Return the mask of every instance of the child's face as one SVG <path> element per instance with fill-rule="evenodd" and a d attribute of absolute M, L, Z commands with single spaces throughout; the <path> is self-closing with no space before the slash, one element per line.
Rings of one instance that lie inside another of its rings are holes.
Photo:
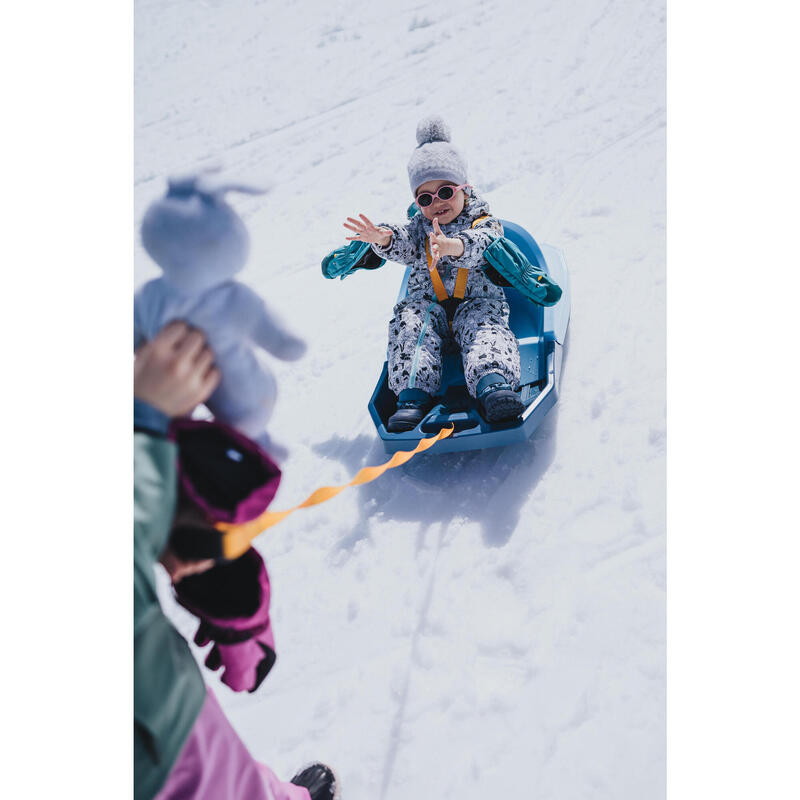
<path fill-rule="evenodd" d="M 425 191 L 434 195 L 433 201 L 430 206 L 420 207 L 422 215 L 429 220 L 438 219 L 440 225 L 446 224 L 454 220 L 463 210 L 465 203 L 465 192 L 460 189 L 448 200 L 441 199 L 435 194 L 440 187 L 447 185 L 456 186 L 452 181 L 440 180 L 427 182 L 418 187 L 415 194 L 415 198 Z"/>

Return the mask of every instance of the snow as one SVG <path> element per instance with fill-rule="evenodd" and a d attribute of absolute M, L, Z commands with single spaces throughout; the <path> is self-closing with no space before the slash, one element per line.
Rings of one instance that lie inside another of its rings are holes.
<path fill-rule="evenodd" d="M 137 224 L 169 174 L 220 161 L 233 173 L 271 184 L 267 196 L 231 198 L 252 231 L 252 258 L 242 276 L 311 346 L 298 364 L 271 363 L 282 388 L 270 430 L 292 448 L 274 509 L 292 507 L 321 485 L 345 483 L 362 467 L 387 460 L 365 408 L 385 356 L 386 326 L 402 273 L 398 264 L 336 282 L 320 277 L 320 259 L 343 240 L 343 218 L 361 211 L 378 220 L 401 221 L 410 198 L 405 169 L 419 118 L 441 112 L 470 163 L 470 177 L 497 213 L 564 251 L 572 280 L 572 315 L 559 404 L 526 445 L 452 455 L 427 454 L 317 508 L 299 511 L 256 541 L 270 568 L 278 663 L 256 695 L 236 696 L 205 673 L 251 752 L 285 777 L 310 759 L 327 760 L 341 775 L 345 799 L 536 797 L 542 800 L 657 798 L 665 795 L 665 31 L 664 3 L 640 0 L 501 2 L 342 3 L 136 0 L 135 207 Z M 158 272 L 136 242 L 136 285 Z M 193 622 L 162 594 L 181 632 L 192 633 Z"/>

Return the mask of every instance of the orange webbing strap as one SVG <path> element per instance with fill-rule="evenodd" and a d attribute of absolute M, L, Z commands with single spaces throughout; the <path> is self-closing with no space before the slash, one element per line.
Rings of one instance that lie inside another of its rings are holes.
<path fill-rule="evenodd" d="M 426 254 L 429 272 L 436 296 L 438 301 L 442 302 L 448 299 L 448 295 L 437 269 L 432 267 L 432 256 L 430 251 L 429 240 L 426 240 Z"/>
<path fill-rule="evenodd" d="M 449 299 L 441 278 L 436 269 L 432 269 L 432 257 L 430 251 L 429 240 L 426 240 L 426 254 L 429 271 L 436 295 L 439 302 Z M 453 298 L 460 299 L 464 299 L 466 287 L 469 276 L 469 268 L 459 267 L 454 288 Z M 470 227 L 474 228 L 482 221 L 489 218 L 491 215 L 485 215 L 473 221 Z"/>
<path fill-rule="evenodd" d="M 453 298 L 463 299 L 469 275 L 469 271 L 467 268 L 459 267 L 454 288 Z M 470 228 L 474 228 L 482 221 L 490 218 L 490 215 L 485 215 L 473 221 Z"/>
<path fill-rule="evenodd" d="M 319 504 L 331 499 L 348 487 L 360 485 L 373 481 L 388 470 L 408 462 L 413 456 L 428 449 L 441 440 L 452 434 L 455 429 L 451 426 L 439 431 L 436 436 L 422 439 L 412 451 L 396 451 L 390 460 L 379 466 L 362 468 L 349 483 L 337 486 L 329 486 L 318 488 L 301 504 L 284 511 L 266 511 L 252 521 L 238 524 L 218 522 L 215 527 L 222 532 L 223 554 L 226 559 L 238 558 L 248 549 L 252 540 L 265 530 L 281 521 L 296 510 Z"/>
<path fill-rule="evenodd" d="M 459 299 L 463 299 L 469 275 L 469 269 L 461 267 L 458 270 L 454 288 L 453 297 Z"/>

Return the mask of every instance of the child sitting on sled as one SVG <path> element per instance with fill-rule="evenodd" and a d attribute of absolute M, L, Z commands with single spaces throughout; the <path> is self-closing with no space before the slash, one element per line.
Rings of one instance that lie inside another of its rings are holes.
<path fill-rule="evenodd" d="M 441 118 L 436 116 L 423 119 L 417 127 L 417 144 L 407 168 L 416 205 L 422 211 L 404 225 L 374 224 L 364 215 L 348 217 L 344 227 L 353 232 L 348 241 L 367 242 L 379 257 L 412 266 L 406 298 L 396 305 L 389 326 L 388 355 L 388 384 L 398 397 L 397 411 L 389 418 L 387 428 L 391 433 L 412 430 L 423 420 L 441 386 L 442 351 L 457 346 L 461 353 L 467 389 L 479 402 L 486 418 L 491 422 L 514 419 L 526 408 L 516 391 L 520 377 L 520 359 L 517 341 L 509 326 L 509 308 L 502 288 L 489 280 L 483 269 L 485 249 L 504 231 L 499 220 L 491 215 L 488 205 L 468 183 L 465 158 L 450 144 L 450 130 Z"/>

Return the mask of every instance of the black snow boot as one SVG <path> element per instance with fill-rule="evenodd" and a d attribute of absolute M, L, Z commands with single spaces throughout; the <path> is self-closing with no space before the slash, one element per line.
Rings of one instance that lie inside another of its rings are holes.
<path fill-rule="evenodd" d="M 525 409 L 525 405 L 518 394 L 511 385 L 507 383 L 504 377 L 498 373 L 491 373 L 482 377 L 476 386 L 476 396 L 481 405 L 486 419 L 490 422 L 508 421 L 519 417 Z"/>
<path fill-rule="evenodd" d="M 339 788 L 337 779 L 331 768 L 319 762 L 315 762 L 301 770 L 289 782 L 308 790 L 311 800 L 336 800 L 339 796 Z"/>
<path fill-rule="evenodd" d="M 405 389 L 398 394 L 397 411 L 389 418 L 386 429 L 390 432 L 404 432 L 413 430 L 423 419 L 432 404 L 432 397 L 426 392 L 419 389 Z"/>

